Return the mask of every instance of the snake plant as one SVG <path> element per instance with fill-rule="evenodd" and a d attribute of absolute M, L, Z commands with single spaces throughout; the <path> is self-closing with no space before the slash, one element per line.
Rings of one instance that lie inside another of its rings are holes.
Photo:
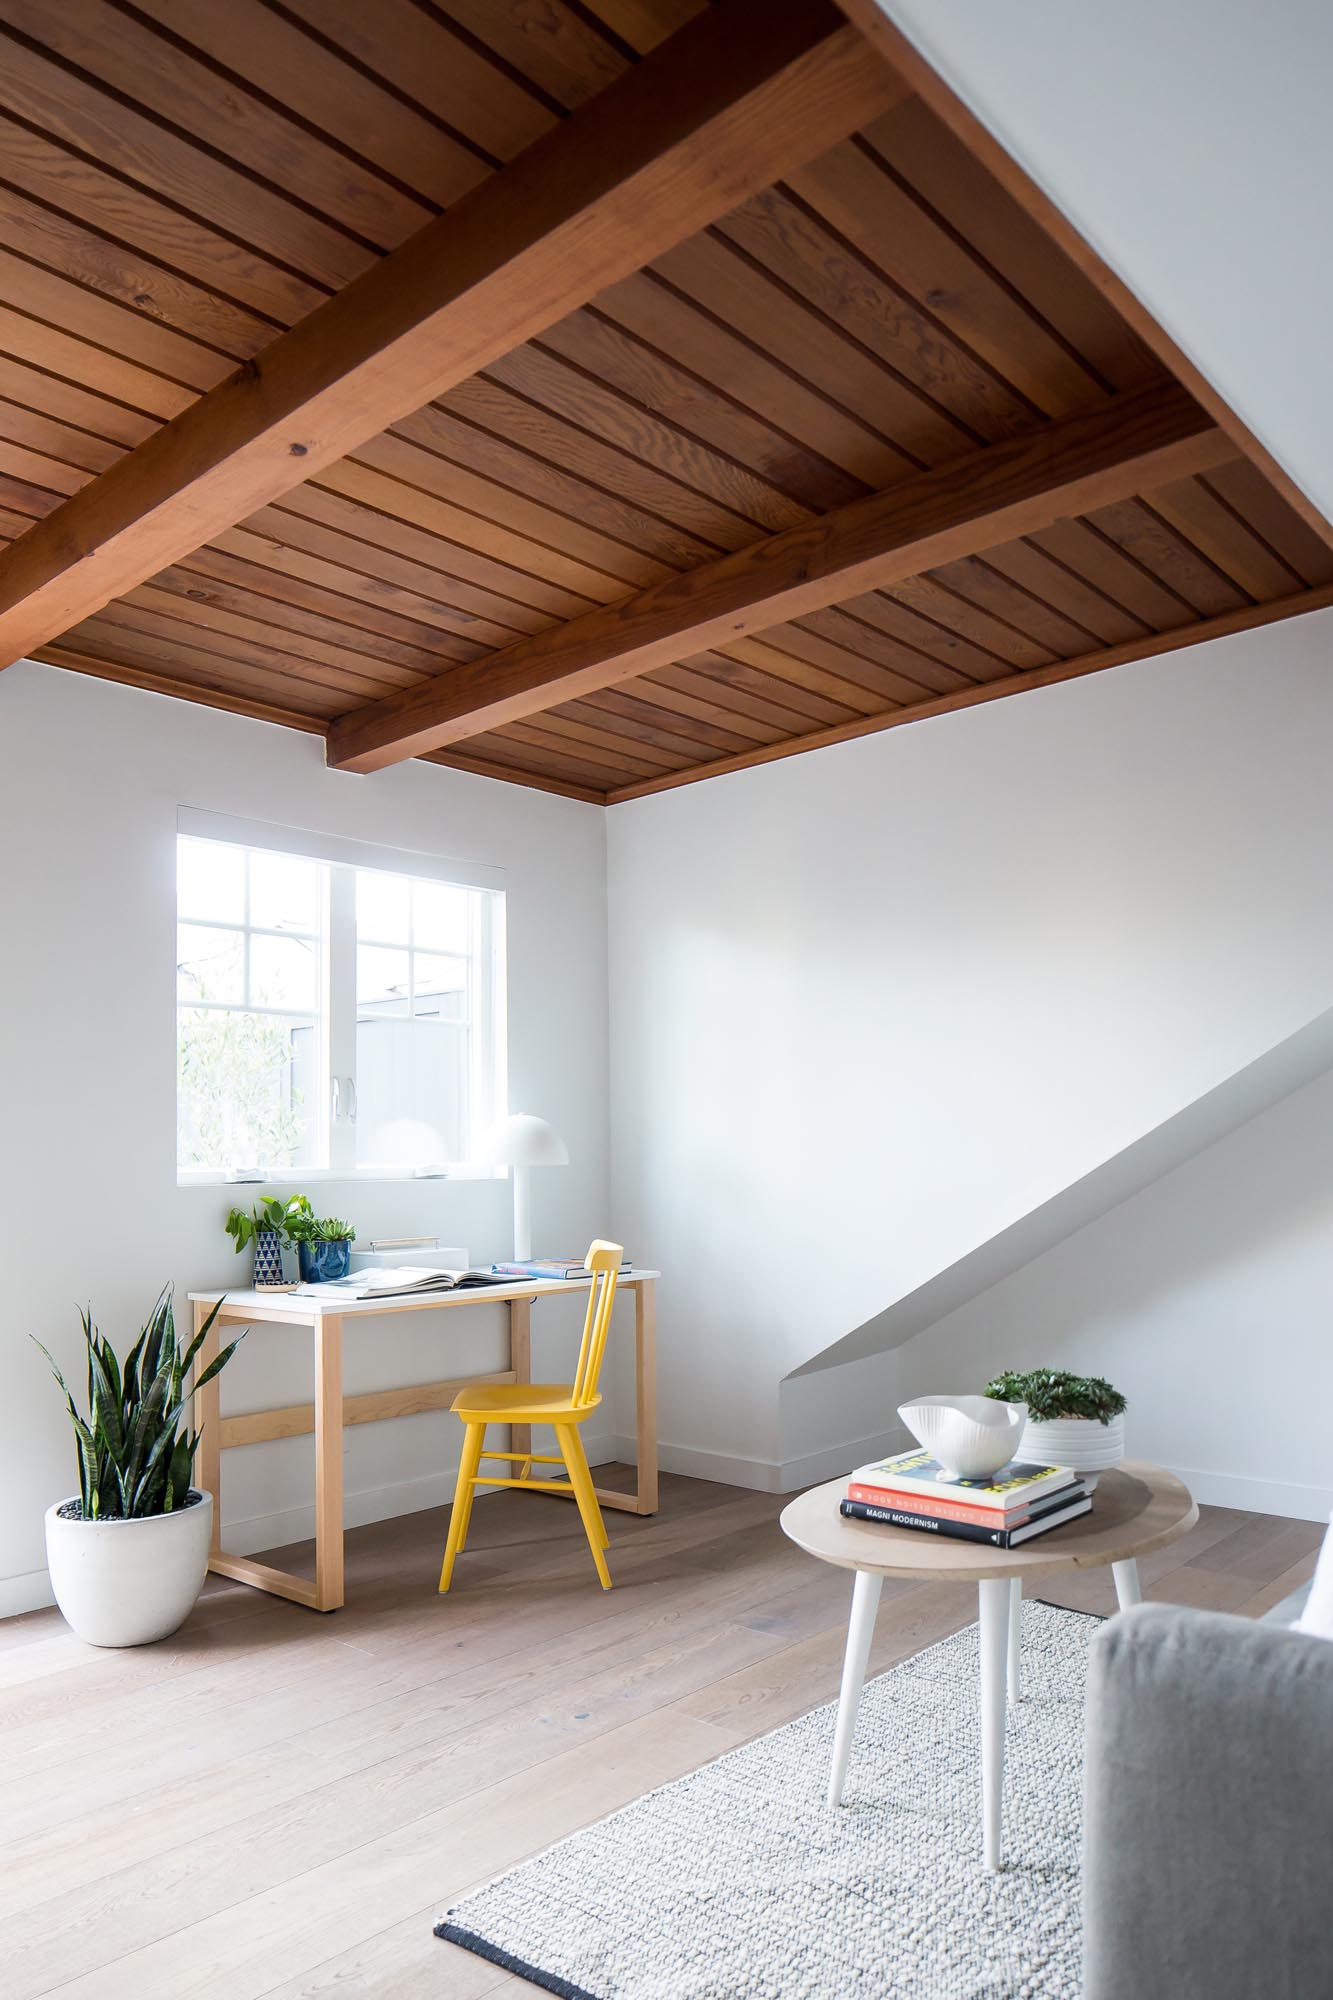
<path fill-rule="evenodd" d="M 121 1364 L 85 1308 L 79 1313 L 87 1352 L 88 1414 L 81 1415 L 60 1368 L 42 1342 L 31 1336 L 45 1357 L 65 1398 L 77 1443 L 81 1508 L 84 1520 L 154 1516 L 173 1511 L 186 1504 L 198 1435 L 181 1422 L 190 1396 L 227 1364 L 244 1334 L 224 1348 L 189 1387 L 188 1374 L 221 1305 L 215 1306 L 183 1352 L 174 1325 L 171 1285 L 161 1292 L 149 1320 Z"/>

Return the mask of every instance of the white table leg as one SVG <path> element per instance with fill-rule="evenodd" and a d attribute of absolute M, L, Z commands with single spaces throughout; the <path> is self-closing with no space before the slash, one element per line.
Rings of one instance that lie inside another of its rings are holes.
<path fill-rule="evenodd" d="M 1118 1608 L 1122 1610 L 1143 1601 L 1137 1564 L 1133 1557 L 1111 1564 L 1117 1597 Z"/>
<path fill-rule="evenodd" d="M 1006 1711 L 1006 1686 L 1010 1625 L 1010 1580 L 1002 1578 L 979 1582 L 983 1823 L 983 1854 L 985 1867 L 993 1872 L 1000 1870 Z"/>
<path fill-rule="evenodd" d="M 857 1570 L 855 1579 L 839 1701 L 828 1795 L 828 1805 L 835 1808 L 841 1803 L 861 1694 L 881 1591 L 882 1578 L 879 1573 Z"/>
<path fill-rule="evenodd" d="M 1010 1705 L 1017 1703 L 1021 1697 L 1021 1647 L 1022 1585 L 1020 1576 L 1010 1579 L 1007 1697 Z"/>

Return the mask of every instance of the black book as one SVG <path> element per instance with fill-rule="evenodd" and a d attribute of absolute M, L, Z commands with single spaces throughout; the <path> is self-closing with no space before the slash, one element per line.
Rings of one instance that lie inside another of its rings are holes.
<path fill-rule="evenodd" d="M 844 1517 L 929 1532 L 948 1539 L 956 1539 L 1008 1549 L 1090 1511 L 1092 1500 L 1081 1487 L 1076 1497 L 1071 1497 L 1067 1489 L 1053 1498 L 1053 1504 L 1045 1510 L 1034 1509 L 1031 1518 L 1020 1527 L 1009 1529 L 994 1528 L 844 1499 L 840 1504 L 840 1511 Z"/>

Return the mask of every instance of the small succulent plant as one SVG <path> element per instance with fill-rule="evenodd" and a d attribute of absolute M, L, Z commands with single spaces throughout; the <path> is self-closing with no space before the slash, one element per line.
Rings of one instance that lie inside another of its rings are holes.
<path fill-rule="evenodd" d="M 1104 1425 L 1126 1409 L 1126 1398 L 1104 1378 L 1079 1376 L 1070 1371 L 1043 1368 L 1027 1372 L 1003 1371 L 986 1384 L 985 1395 L 1000 1400 L 1027 1403 L 1030 1420 L 1038 1421 L 1074 1418 L 1098 1421 Z"/>

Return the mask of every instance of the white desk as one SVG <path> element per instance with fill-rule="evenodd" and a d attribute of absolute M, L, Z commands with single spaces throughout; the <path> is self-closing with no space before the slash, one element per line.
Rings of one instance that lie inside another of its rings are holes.
<path fill-rule="evenodd" d="M 194 1396 L 193 1423 L 202 1432 L 195 1468 L 195 1483 L 215 1496 L 210 1570 L 319 1611 L 333 1611 L 344 1603 L 344 1547 L 342 1433 L 345 1426 L 448 1408 L 461 1388 L 474 1382 L 503 1383 L 531 1381 L 531 1303 L 537 1297 L 588 1292 L 587 1281 L 526 1281 L 394 1299 L 328 1302 L 300 1294 L 251 1290 L 190 1293 L 196 1332 L 219 1299 L 225 1300 L 197 1360 L 201 1371 L 219 1350 L 221 1328 L 245 1321 L 310 1330 L 314 1344 L 315 1402 L 222 1418 L 217 1377 Z M 342 1388 L 342 1349 L 344 1321 L 407 1312 L 448 1310 L 497 1303 L 509 1305 L 509 1369 L 346 1397 Z M 221 1549 L 219 1489 L 221 1451 L 235 1447 L 312 1433 L 315 1438 L 315 1582 L 252 1560 L 228 1555 Z M 600 1504 L 642 1514 L 656 1513 L 658 1502 L 656 1430 L 655 1270 L 633 1270 L 620 1276 L 619 1288 L 633 1294 L 635 1304 L 637 1480 L 633 1495 L 597 1488 Z M 527 1427 L 513 1426 L 510 1448 L 526 1452 L 532 1442 Z"/>

